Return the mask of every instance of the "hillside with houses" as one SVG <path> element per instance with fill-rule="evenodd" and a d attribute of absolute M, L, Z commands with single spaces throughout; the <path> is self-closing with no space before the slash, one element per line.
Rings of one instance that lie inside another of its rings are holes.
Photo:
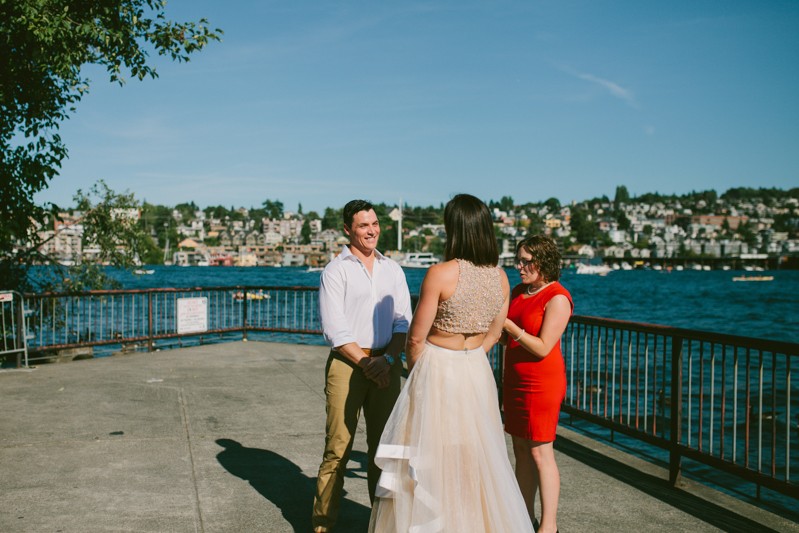
<path fill-rule="evenodd" d="M 720 195 L 711 190 L 680 195 L 646 194 L 631 198 L 625 186 L 619 186 L 613 199 L 602 197 L 562 205 L 555 197 L 535 203 L 518 204 L 510 197 L 487 201 L 494 218 L 502 263 L 511 266 L 516 243 L 529 233 L 543 232 L 557 239 L 568 262 L 596 262 L 634 267 L 690 262 L 737 268 L 752 262 L 769 266 L 796 268 L 799 254 L 799 190 L 733 188 Z M 340 210 L 328 207 L 323 213 L 284 210 L 282 202 L 267 200 L 258 208 L 209 207 L 202 210 L 192 202 L 169 207 L 145 203 L 137 210 L 125 213 L 150 236 L 149 252 L 139 260 L 143 264 L 231 266 L 296 266 L 319 267 L 327 263 L 347 240 L 341 229 Z M 381 249 L 399 260 L 408 252 L 429 252 L 440 258 L 444 247 L 443 205 L 423 207 L 375 205 L 382 226 Z M 80 211 L 62 212 L 51 227 L 42 227 L 39 234 L 48 249 L 41 251 L 65 264 L 93 260 L 95 247 L 83 237 Z"/>

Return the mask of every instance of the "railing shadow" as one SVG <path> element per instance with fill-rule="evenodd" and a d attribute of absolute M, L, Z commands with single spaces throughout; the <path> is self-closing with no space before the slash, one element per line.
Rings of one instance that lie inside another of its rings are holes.
<path fill-rule="evenodd" d="M 300 467 L 284 457 L 269 450 L 246 447 L 234 440 L 222 438 L 215 442 L 225 449 L 217 454 L 217 460 L 228 472 L 248 482 L 260 494 L 280 509 L 282 515 L 295 531 L 311 531 L 311 515 L 315 486 L 315 478 L 304 475 Z M 369 519 L 370 511 L 368 507 L 348 499 L 346 495 L 342 500 L 337 529 L 344 531 L 360 531 L 366 529 Z M 348 477 L 365 478 L 366 453 L 353 451 L 350 458 L 361 466 L 348 472 Z"/>
<path fill-rule="evenodd" d="M 560 452 L 653 497 L 724 531 L 755 531 L 767 533 L 776 531 L 753 520 L 680 489 L 671 486 L 667 480 L 645 473 L 633 467 L 595 451 L 565 437 L 559 435 L 555 443 L 555 449 Z"/>

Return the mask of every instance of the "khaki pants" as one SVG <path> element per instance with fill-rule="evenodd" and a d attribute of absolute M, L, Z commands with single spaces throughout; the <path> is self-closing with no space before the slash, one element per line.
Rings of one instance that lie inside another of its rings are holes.
<path fill-rule="evenodd" d="M 391 370 L 391 382 L 387 388 L 379 389 L 375 383 L 365 377 L 362 370 L 336 352 L 331 352 L 326 367 L 326 439 L 324 455 L 319 469 L 313 509 L 312 522 L 314 527 L 321 526 L 332 528 L 338 516 L 347 462 L 351 451 L 361 408 L 364 413 L 367 431 L 368 458 L 369 462 L 367 474 L 370 500 L 374 500 L 375 489 L 381 472 L 373 461 L 382 432 L 400 392 L 402 364 L 397 360 Z"/>

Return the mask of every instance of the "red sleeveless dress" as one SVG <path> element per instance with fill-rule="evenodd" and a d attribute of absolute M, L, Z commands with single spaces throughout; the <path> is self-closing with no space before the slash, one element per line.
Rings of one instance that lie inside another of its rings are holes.
<path fill-rule="evenodd" d="M 508 339 L 505 358 L 503 396 L 505 419 L 505 431 L 511 435 L 539 442 L 550 442 L 555 440 L 560 408 L 566 392 L 566 381 L 565 366 L 559 340 L 548 355 L 540 360 L 513 340 Z M 574 309 L 570 293 L 559 283 L 555 281 L 540 292 L 531 296 L 525 295 L 526 285 L 520 285 L 514 288 L 508 314 L 508 318 L 532 335 L 538 335 L 542 324 L 546 305 L 555 295 L 565 295 Z"/>

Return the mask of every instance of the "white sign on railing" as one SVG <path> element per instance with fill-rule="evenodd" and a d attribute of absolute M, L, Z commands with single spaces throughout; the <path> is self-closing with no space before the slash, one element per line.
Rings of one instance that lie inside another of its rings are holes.
<path fill-rule="evenodd" d="M 13 293 L 9 292 L 0 292 L 0 303 L 3 302 L 9 302 L 13 301 Z"/>
<path fill-rule="evenodd" d="M 181 298 L 177 299 L 177 334 L 204 332 L 208 330 L 208 314 L 207 297 L 195 297 L 193 298 Z"/>

